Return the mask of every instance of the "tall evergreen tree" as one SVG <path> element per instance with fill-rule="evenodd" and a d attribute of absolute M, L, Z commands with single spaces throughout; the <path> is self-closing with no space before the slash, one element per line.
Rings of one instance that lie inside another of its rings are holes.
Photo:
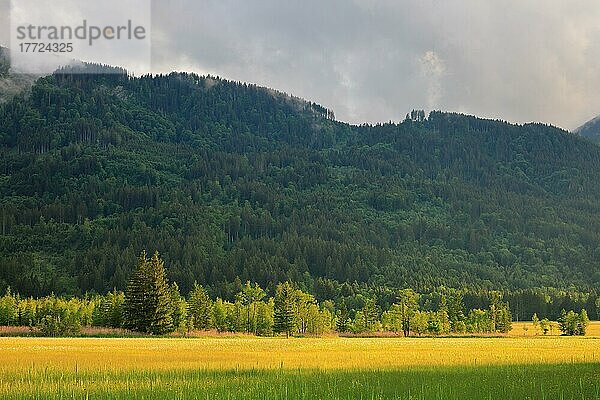
<path fill-rule="evenodd" d="M 157 251 L 149 261 L 144 250 L 138 259 L 138 267 L 131 276 L 125 296 L 126 327 L 141 332 L 156 334 L 164 334 L 172 331 L 173 327 L 171 295 L 163 263 Z"/>
<path fill-rule="evenodd" d="M 157 250 L 150 261 L 150 294 L 149 299 L 152 306 L 151 322 L 149 332 L 155 334 L 163 334 L 173 331 L 173 317 L 172 319 L 173 308 L 171 300 L 171 291 L 166 276 L 163 259 L 162 261 Z"/>
<path fill-rule="evenodd" d="M 125 315 L 125 327 L 134 330 L 142 332 L 148 332 L 149 328 L 149 317 L 151 312 L 149 298 L 150 287 L 148 278 L 149 274 L 148 260 L 144 249 L 138 259 L 137 267 L 130 277 L 125 295 L 125 301 L 124 305 Z"/>
<path fill-rule="evenodd" d="M 296 328 L 296 313 L 297 293 L 291 283 L 287 282 L 277 285 L 274 301 L 274 332 L 279 333 L 285 333 L 287 338 L 288 337 L 293 334 Z"/>

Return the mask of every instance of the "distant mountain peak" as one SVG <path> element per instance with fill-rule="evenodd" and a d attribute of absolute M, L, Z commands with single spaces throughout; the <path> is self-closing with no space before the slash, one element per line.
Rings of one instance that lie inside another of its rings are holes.
<path fill-rule="evenodd" d="M 573 133 L 577 134 L 583 137 L 587 138 L 596 142 L 600 142 L 600 115 L 599 115 L 574 130 Z"/>

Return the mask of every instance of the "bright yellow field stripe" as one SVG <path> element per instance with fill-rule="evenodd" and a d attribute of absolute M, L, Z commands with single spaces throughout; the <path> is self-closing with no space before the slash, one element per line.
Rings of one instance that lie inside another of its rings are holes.
<path fill-rule="evenodd" d="M 231 337 L 227 338 L 191 338 L 187 339 L 167 338 L 0 338 L 0 375 L 18 372 L 35 371 L 46 369 L 69 372 L 78 371 L 172 370 L 189 369 L 309 368 L 330 369 L 372 369 L 405 368 L 424 366 L 505 364 L 527 364 L 577 362 L 600 362 L 600 339 L 585 337 L 481 338 L 336 338 L 298 338 L 294 339 L 276 338 Z"/>
<path fill-rule="evenodd" d="M 508 335 L 516 337 L 527 336 L 541 336 L 542 334 L 539 327 L 535 328 L 531 321 L 526 322 L 513 322 L 512 329 Z M 589 325 L 586 330 L 586 336 L 591 337 L 600 337 L 600 321 L 592 321 Z M 552 331 L 548 332 L 548 336 L 560 336 L 560 332 L 558 328 L 558 324 L 553 321 L 551 330 Z"/>

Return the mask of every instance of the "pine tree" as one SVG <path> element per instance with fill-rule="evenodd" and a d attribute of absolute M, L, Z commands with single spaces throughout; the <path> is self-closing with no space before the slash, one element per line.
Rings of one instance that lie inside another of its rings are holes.
<path fill-rule="evenodd" d="M 144 250 L 139 257 L 137 268 L 130 278 L 125 296 L 125 313 L 126 317 L 125 326 L 136 331 L 155 334 L 162 334 L 171 332 L 173 328 L 171 296 L 163 261 L 160 258 L 157 251 L 149 261 Z"/>
<path fill-rule="evenodd" d="M 138 259 L 138 264 L 136 269 L 130 277 L 125 295 L 125 302 L 124 306 L 125 314 L 125 327 L 134 330 L 142 332 L 148 332 L 149 326 L 149 317 L 151 312 L 149 300 L 149 295 L 150 289 L 148 277 L 148 260 L 144 249 Z"/>
<path fill-rule="evenodd" d="M 289 282 L 286 282 L 277 286 L 274 301 L 274 332 L 279 333 L 285 333 L 287 338 L 295 331 L 296 325 L 296 291 Z"/>
<path fill-rule="evenodd" d="M 149 300 L 152 305 L 151 321 L 150 323 L 149 332 L 155 334 L 163 334 L 173 331 L 173 321 L 172 317 L 173 307 L 171 301 L 171 295 L 169 285 L 166 276 L 166 272 L 164 267 L 164 263 L 160 258 L 158 252 L 155 252 L 150 262 L 150 296 Z"/>

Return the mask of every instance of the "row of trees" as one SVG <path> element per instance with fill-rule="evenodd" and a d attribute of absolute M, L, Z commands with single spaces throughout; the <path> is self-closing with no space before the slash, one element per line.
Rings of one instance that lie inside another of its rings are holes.
<path fill-rule="evenodd" d="M 456 292 L 441 297 L 435 309 L 423 310 L 419 305 L 421 295 L 409 289 L 399 291 L 393 304 L 383 311 L 375 298 L 367 298 L 360 307 L 349 307 L 344 300 L 337 304 L 329 300 L 318 302 L 314 296 L 303 291 L 289 282 L 278 284 L 271 298 L 258 284 L 245 283 L 232 302 L 218 298 L 214 301 L 201 285 L 195 284 L 187 299 L 182 296 L 176 283 L 169 284 L 163 262 L 157 252 L 149 259 L 144 251 L 139 257 L 137 267 L 130 279 L 125 293 L 114 291 L 102 296 L 67 300 L 53 296 L 38 299 L 22 298 L 8 291 L 0 300 L 0 325 L 19 325 L 38 326 L 43 333 L 51 335 L 76 333 L 84 326 L 98 326 L 129 329 L 150 334 L 164 334 L 177 331 L 183 334 L 192 330 L 216 330 L 220 332 L 242 332 L 258 335 L 284 334 L 289 335 L 318 335 L 330 332 L 357 333 L 388 331 L 407 336 L 428 334 L 509 332 L 512 319 L 508 304 L 498 296 L 492 299 L 488 308 L 465 310 L 461 292 Z"/>
<path fill-rule="evenodd" d="M 53 295 L 37 299 L 20 297 L 9 290 L 0 299 L 0 325 L 14 325 L 38 327 L 44 335 L 63 335 L 76 334 L 85 326 L 124 328 L 151 334 L 164 334 L 177 331 L 182 334 L 194 330 L 216 330 L 220 332 L 241 332 L 258 335 L 284 334 L 289 335 L 318 335 L 331 332 L 346 333 L 360 333 L 386 331 L 405 335 L 436 335 L 454 333 L 506 333 L 512 329 L 512 316 L 508 303 L 503 301 L 499 292 L 490 297 L 489 307 L 466 310 L 462 291 L 452 291 L 440 297 L 436 306 L 423 309 L 420 304 L 431 302 L 432 294 L 422 295 L 410 289 L 397 292 L 394 303 L 383 311 L 376 298 L 367 298 L 359 308 L 349 307 L 344 299 L 339 304 L 329 300 L 318 302 L 315 296 L 304 292 L 289 282 L 278 284 L 271 298 L 258 284 L 248 282 L 242 286 L 232 302 L 218 298 L 213 301 L 205 288 L 196 283 L 187 299 L 182 296 L 176 283 L 169 284 L 163 262 L 157 252 L 150 258 L 142 251 L 135 271 L 130 278 L 126 293 L 113 291 L 101 296 L 65 299 Z M 589 322 L 587 311 L 583 309 L 579 312 L 562 310 L 557 322 L 564 335 L 584 335 Z M 532 318 L 534 329 L 546 335 L 552 328 L 552 323 L 546 318 L 540 319 L 536 312 Z"/>
<path fill-rule="evenodd" d="M 578 313 L 572 310 L 567 311 L 563 309 L 556 324 L 547 318 L 539 319 L 537 313 L 534 313 L 532 317 L 533 330 L 536 335 L 540 332 L 544 335 L 546 335 L 557 327 L 563 335 L 572 336 L 584 336 L 590 321 L 586 310 L 583 309 Z M 526 325 L 522 328 L 526 331 L 530 328 Z"/>

